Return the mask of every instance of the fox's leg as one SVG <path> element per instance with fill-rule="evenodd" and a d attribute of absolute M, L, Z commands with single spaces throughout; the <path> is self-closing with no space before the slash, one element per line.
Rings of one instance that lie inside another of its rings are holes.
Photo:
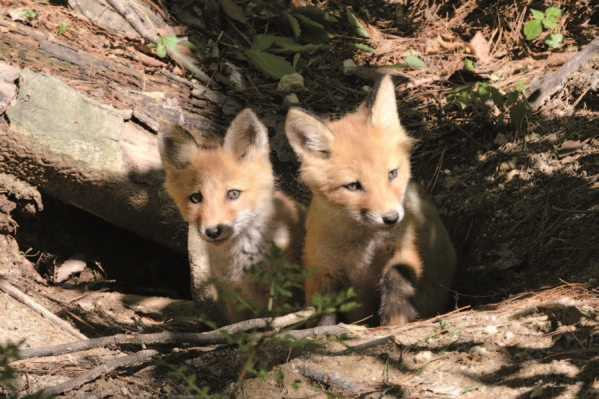
<path fill-rule="evenodd" d="M 381 299 L 381 303 L 379 314 L 381 321 L 381 325 L 403 325 L 417 318 L 418 314 L 412 302 L 415 292 L 415 287 L 420 276 L 422 268 L 422 260 L 417 251 L 415 243 L 411 243 L 397 249 L 394 255 L 385 266 L 380 283 Z"/>
<path fill-rule="evenodd" d="M 337 292 L 343 288 L 340 280 L 336 278 L 323 268 L 315 267 L 314 275 L 306 279 L 305 284 L 305 294 L 307 306 L 313 306 L 313 302 L 312 299 L 314 295 L 318 295 L 323 296 Z M 324 315 L 320 320 L 318 324 L 320 326 L 325 326 L 337 324 L 337 316 L 334 312 L 333 314 Z M 306 268 L 310 268 L 307 264 Z"/>
<path fill-rule="evenodd" d="M 225 289 L 226 293 L 224 295 L 228 319 L 230 323 L 234 323 L 250 319 L 269 315 L 268 309 L 269 297 L 268 288 L 264 284 L 253 279 L 252 277 L 246 276 L 242 281 L 235 285 L 230 285 Z"/>

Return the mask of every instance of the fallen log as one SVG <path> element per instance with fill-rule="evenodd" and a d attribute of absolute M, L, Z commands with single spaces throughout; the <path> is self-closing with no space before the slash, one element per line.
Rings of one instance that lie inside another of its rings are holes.
<path fill-rule="evenodd" d="M 37 187 L 43 192 L 98 216 L 142 236 L 174 249 L 185 251 L 185 224 L 162 188 L 164 178 L 155 136 L 131 122 L 132 110 L 120 110 L 98 102 L 73 89 L 58 78 L 26 70 L 18 70 L 18 78 L 14 83 L 18 94 L 6 111 L 7 123 L 0 124 L 0 172 L 9 173 Z"/>
<path fill-rule="evenodd" d="M 561 88 L 571 74 L 575 72 L 592 59 L 595 54 L 599 51 L 599 36 L 590 41 L 584 49 L 579 52 L 555 72 L 545 77 L 538 88 L 537 88 L 529 95 L 528 100 L 532 109 L 536 109 L 540 107 L 549 96 L 556 91 Z"/>

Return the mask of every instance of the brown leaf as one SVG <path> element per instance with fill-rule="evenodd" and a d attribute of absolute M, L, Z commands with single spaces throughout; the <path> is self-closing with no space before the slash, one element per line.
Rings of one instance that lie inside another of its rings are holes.
<path fill-rule="evenodd" d="M 567 140 L 561 145 L 558 151 L 558 157 L 560 157 L 561 158 L 572 154 L 583 148 L 585 146 L 586 140 L 582 142 L 579 140 Z"/>
<path fill-rule="evenodd" d="M 489 60 L 490 48 L 489 44 L 482 34 L 481 32 L 477 32 L 471 40 L 470 45 L 474 54 L 478 58 L 479 63 L 484 64 Z"/>
<path fill-rule="evenodd" d="M 471 46 L 467 43 L 458 38 L 453 37 L 448 35 L 439 35 L 434 39 L 430 39 L 426 41 L 425 48 L 425 54 L 443 53 L 450 51 L 462 50 L 468 53 L 472 52 Z"/>
<path fill-rule="evenodd" d="M 234 20 L 242 23 L 246 23 L 246 18 L 243 9 L 236 4 L 231 0 L 220 0 L 220 2 L 223 12 L 230 18 Z"/>

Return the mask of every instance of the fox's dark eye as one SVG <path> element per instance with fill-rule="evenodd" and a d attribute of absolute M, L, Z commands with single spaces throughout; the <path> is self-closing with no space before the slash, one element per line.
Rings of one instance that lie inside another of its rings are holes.
<path fill-rule="evenodd" d="M 390 171 L 389 170 L 388 177 L 390 181 L 395 179 L 398 175 L 398 170 L 396 169 L 394 169 Z"/>
<path fill-rule="evenodd" d="M 231 200 L 234 200 L 240 197 L 241 191 L 236 189 L 232 189 L 227 192 L 227 198 Z"/>
<path fill-rule="evenodd" d="M 344 185 L 343 187 L 350 191 L 355 191 L 362 190 L 363 188 L 360 182 L 358 181 L 350 183 Z"/>
<path fill-rule="evenodd" d="M 202 194 L 199 192 L 197 192 L 190 195 L 189 200 L 193 203 L 198 203 L 202 202 L 203 198 Z"/>

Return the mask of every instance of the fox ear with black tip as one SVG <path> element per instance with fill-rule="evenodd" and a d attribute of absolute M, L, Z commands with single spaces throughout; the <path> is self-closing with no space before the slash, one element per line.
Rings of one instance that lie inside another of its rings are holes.
<path fill-rule="evenodd" d="M 230 125 L 225 136 L 223 148 L 228 152 L 232 154 L 238 159 L 248 159 L 254 156 L 258 156 L 269 157 L 269 150 L 268 133 L 267 129 L 254 112 L 250 108 L 246 108 L 237 115 Z"/>
<path fill-rule="evenodd" d="M 285 131 L 290 144 L 301 162 L 308 157 L 329 158 L 331 151 L 331 147 L 335 139 L 334 135 L 321 119 L 300 108 L 292 107 L 288 112 L 286 120 Z"/>
<path fill-rule="evenodd" d="M 162 160 L 165 165 L 169 165 L 178 170 L 185 169 L 197 154 L 199 146 L 193 136 L 183 128 L 177 125 L 164 123 L 160 125 L 158 138 L 160 155 Z"/>

